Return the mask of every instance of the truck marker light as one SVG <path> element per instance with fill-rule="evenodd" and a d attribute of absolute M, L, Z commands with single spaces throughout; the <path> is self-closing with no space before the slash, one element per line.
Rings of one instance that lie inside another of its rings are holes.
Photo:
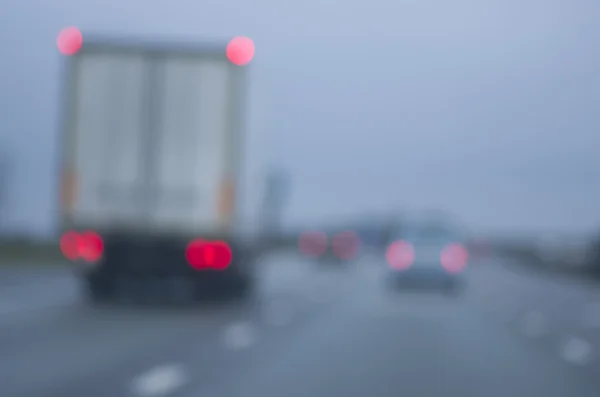
<path fill-rule="evenodd" d="M 226 50 L 226 54 L 229 61 L 238 66 L 243 66 L 248 64 L 253 59 L 255 51 L 255 47 L 253 41 L 247 37 L 239 36 L 233 38 L 228 44 Z"/>
<path fill-rule="evenodd" d="M 81 31 L 76 27 L 71 26 L 63 29 L 59 34 L 56 41 L 59 52 L 64 55 L 69 56 L 74 55 L 79 52 L 83 44 L 83 37 Z"/>

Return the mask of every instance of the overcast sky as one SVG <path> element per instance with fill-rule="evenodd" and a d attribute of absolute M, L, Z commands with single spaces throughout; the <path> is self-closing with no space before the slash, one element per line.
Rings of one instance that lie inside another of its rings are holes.
<path fill-rule="evenodd" d="M 476 230 L 553 230 L 576 231 L 600 226 L 600 51 L 600 3 L 593 0 L 460 0 L 451 2 L 438 0 L 303 1 L 167 0 L 5 0 L 0 15 L 2 55 L 0 82 L 0 146 L 11 154 L 14 167 L 7 206 L 1 220 L 13 230 L 47 233 L 54 227 L 56 177 L 59 56 L 55 44 L 56 34 L 66 25 L 76 25 L 84 32 L 117 35 L 173 36 L 191 40 L 249 35 L 256 43 L 253 71 L 269 82 L 271 127 L 276 136 L 275 160 L 291 173 L 293 196 L 285 217 L 288 224 L 310 223 L 333 217 L 406 208 L 438 208 L 452 212 Z"/>

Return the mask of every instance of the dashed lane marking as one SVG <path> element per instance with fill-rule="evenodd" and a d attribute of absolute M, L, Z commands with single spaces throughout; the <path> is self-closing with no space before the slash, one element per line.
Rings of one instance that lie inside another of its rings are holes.
<path fill-rule="evenodd" d="M 232 324 L 227 327 L 224 332 L 224 342 L 226 347 L 232 350 L 241 350 L 245 349 L 249 347 L 255 342 L 256 338 L 256 332 L 250 323 L 241 322 Z"/>
<path fill-rule="evenodd" d="M 592 347 L 586 340 L 576 337 L 572 337 L 567 339 L 561 349 L 560 353 L 562 358 L 566 361 L 572 364 L 577 365 L 585 365 L 591 360 L 592 356 Z"/>
<path fill-rule="evenodd" d="M 179 364 L 166 364 L 154 368 L 147 372 L 141 375 L 133 381 L 132 386 L 133 391 L 136 395 L 144 397 L 163 396 L 169 395 L 186 384 L 189 379 L 183 366 Z"/>

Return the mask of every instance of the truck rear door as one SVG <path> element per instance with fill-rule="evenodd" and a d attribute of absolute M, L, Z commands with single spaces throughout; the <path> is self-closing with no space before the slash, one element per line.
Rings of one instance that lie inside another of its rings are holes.
<path fill-rule="evenodd" d="M 114 50 L 110 47 L 90 46 L 75 57 L 71 82 L 71 98 L 64 172 L 68 195 L 63 196 L 63 213 L 72 224 L 96 227 L 121 225 L 182 231 L 212 231 L 227 226 L 233 214 L 233 197 L 236 168 L 236 126 L 241 82 L 239 69 L 230 64 L 225 56 L 196 52 Z"/>

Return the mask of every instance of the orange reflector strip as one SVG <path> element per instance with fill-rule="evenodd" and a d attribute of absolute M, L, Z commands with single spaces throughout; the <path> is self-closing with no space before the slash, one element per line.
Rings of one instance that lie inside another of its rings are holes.
<path fill-rule="evenodd" d="M 233 213 L 235 201 L 235 185 L 231 179 L 226 179 L 221 185 L 219 196 L 219 211 L 221 218 L 225 221 L 229 220 Z"/>
<path fill-rule="evenodd" d="M 61 185 L 61 208 L 66 212 L 71 212 L 74 208 L 77 197 L 77 178 L 75 172 L 71 171 L 64 171 L 62 176 Z"/>

